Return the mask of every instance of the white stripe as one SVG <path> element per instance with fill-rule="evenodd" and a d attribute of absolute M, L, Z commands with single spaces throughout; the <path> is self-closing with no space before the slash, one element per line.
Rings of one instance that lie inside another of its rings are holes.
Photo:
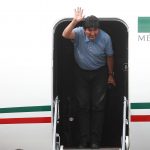
<path fill-rule="evenodd" d="M 131 115 L 150 115 L 150 109 L 132 109 L 131 111 L 130 109 Z"/>
<path fill-rule="evenodd" d="M 12 113 L 0 113 L 0 118 L 21 118 L 36 117 L 51 117 L 52 116 L 51 112 L 47 111 L 49 112 L 26 112 Z"/>

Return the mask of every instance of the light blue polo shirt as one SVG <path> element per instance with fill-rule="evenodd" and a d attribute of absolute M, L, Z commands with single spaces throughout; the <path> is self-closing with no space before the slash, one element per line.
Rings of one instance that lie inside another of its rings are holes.
<path fill-rule="evenodd" d="M 100 29 L 100 31 L 98 35 L 95 40 L 91 40 L 85 35 L 83 27 L 78 27 L 72 30 L 75 32 L 74 47 L 74 53 L 75 59 L 77 63 L 82 69 L 87 70 L 95 70 L 105 65 L 106 65 L 106 56 L 112 56 L 113 54 L 112 44 L 110 36 L 107 33 Z"/>

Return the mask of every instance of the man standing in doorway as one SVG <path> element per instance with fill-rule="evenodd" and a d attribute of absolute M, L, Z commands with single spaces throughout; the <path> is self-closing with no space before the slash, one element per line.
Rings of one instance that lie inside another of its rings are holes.
<path fill-rule="evenodd" d="M 84 19 L 83 14 L 83 9 L 79 8 L 75 9 L 75 13 L 74 17 L 67 27 L 63 30 L 62 37 L 73 40 L 74 44 L 74 55 L 76 63 L 75 71 L 76 81 L 75 80 L 76 88 L 76 97 L 78 101 L 79 105 L 79 121 L 80 127 L 81 139 L 79 147 L 84 148 L 88 147 L 89 142 L 91 148 L 99 148 L 100 146 L 101 139 L 103 127 L 104 117 L 105 99 L 105 95 L 107 87 L 107 84 L 112 84 L 114 87 L 116 84 L 114 79 L 113 66 L 113 52 L 111 39 L 109 35 L 100 28 L 100 22 L 98 18 L 94 16 L 89 16 Z M 76 27 L 77 24 L 83 20 L 83 27 Z"/>

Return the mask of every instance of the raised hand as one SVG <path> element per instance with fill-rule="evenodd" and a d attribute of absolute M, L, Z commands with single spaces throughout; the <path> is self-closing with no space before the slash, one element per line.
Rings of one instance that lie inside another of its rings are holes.
<path fill-rule="evenodd" d="M 77 7 L 79 8 L 75 9 L 74 19 L 78 22 L 82 21 L 84 17 L 83 14 L 83 9 L 81 7 Z"/>

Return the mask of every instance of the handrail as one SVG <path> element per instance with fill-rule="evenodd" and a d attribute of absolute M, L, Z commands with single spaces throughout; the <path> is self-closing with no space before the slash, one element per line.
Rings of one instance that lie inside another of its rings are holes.
<path fill-rule="evenodd" d="M 121 150 L 125 150 L 126 148 L 126 122 L 127 124 L 126 120 L 127 122 L 126 117 L 126 113 L 127 103 L 127 99 L 124 95 L 123 109 L 123 125 L 122 138 L 122 146 Z"/>
<path fill-rule="evenodd" d="M 53 138 L 52 146 L 53 144 L 53 149 L 51 150 L 56 150 L 56 131 L 57 121 L 59 118 L 59 112 L 58 114 L 59 110 L 58 106 L 59 108 L 58 102 L 59 104 L 58 96 L 57 96 L 54 102 L 54 109 L 53 122 L 53 136 L 52 140 Z"/>

